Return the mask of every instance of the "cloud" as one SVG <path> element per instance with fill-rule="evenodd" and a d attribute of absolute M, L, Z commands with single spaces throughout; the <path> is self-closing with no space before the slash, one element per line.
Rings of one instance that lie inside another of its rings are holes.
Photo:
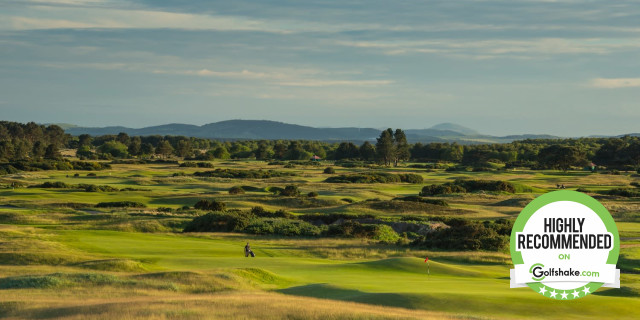
<path fill-rule="evenodd" d="M 280 82 L 279 85 L 285 86 L 308 87 L 317 87 L 340 86 L 355 86 L 359 87 L 380 86 L 388 85 L 394 82 L 390 80 L 327 80 L 305 79 L 301 80 L 284 82 Z"/>
<path fill-rule="evenodd" d="M 625 88 L 640 87 L 640 78 L 597 78 L 590 81 L 590 86 L 597 88 L 611 89 L 620 88 Z"/>

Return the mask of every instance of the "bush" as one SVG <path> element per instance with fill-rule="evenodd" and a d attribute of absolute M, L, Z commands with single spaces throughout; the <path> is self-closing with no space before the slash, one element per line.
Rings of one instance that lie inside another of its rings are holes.
<path fill-rule="evenodd" d="M 144 204 L 139 202 L 127 201 L 121 201 L 117 202 L 101 202 L 96 205 L 96 207 L 101 208 L 115 207 L 134 208 L 144 208 L 147 206 Z"/>
<path fill-rule="evenodd" d="M 323 231 L 324 230 L 305 221 L 300 221 L 278 218 L 274 219 L 266 218 L 255 220 L 244 229 L 244 232 L 255 234 L 274 234 L 286 236 L 320 236 Z"/>
<path fill-rule="evenodd" d="M 279 194 L 283 196 L 293 197 L 301 195 L 299 190 L 296 186 L 292 185 L 289 185 L 284 188 L 284 190 Z"/>
<path fill-rule="evenodd" d="M 417 202 L 431 204 L 442 206 L 448 206 L 447 202 L 441 199 L 426 199 L 422 197 L 418 196 L 405 196 L 407 197 L 402 197 L 394 198 L 393 200 L 405 201 L 412 202 Z"/>
<path fill-rule="evenodd" d="M 415 184 L 419 184 L 423 183 L 423 177 L 419 175 L 415 174 L 398 174 L 398 177 L 399 175 L 401 181 L 403 182 Z"/>
<path fill-rule="evenodd" d="M 391 227 L 383 224 L 364 224 L 354 221 L 348 221 L 337 225 L 330 225 L 327 231 L 327 235 L 336 236 L 347 237 L 366 238 L 373 239 L 392 243 L 396 242 L 400 237 Z"/>
<path fill-rule="evenodd" d="M 473 180 L 457 179 L 452 183 L 448 183 L 437 185 L 431 185 L 423 187 L 422 191 L 419 195 L 424 196 L 429 196 L 456 193 L 464 193 L 478 191 L 487 191 L 504 192 L 515 193 L 516 189 L 514 185 L 506 181 L 496 180 Z"/>
<path fill-rule="evenodd" d="M 106 185 L 101 185 L 101 186 L 90 184 L 80 184 L 79 187 L 87 192 L 115 192 L 120 191 L 119 189 Z"/>
<path fill-rule="evenodd" d="M 397 183 L 401 182 L 416 183 L 423 183 L 423 178 L 416 174 L 394 174 L 382 172 L 372 172 L 370 173 L 363 173 L 347 175 L 340 175 L 327 178 L 324 182 L 335 183 Z"/>
<path fill-rule="evenodd" d="M 452 184 L 445 184 L 437 185 L 432 185 L 424 186 L 421 191 L 419 195 L 422 196 L 430 196 L 446 194 L 459 193 L 465 193 L 467 190 L 460 186 Z"/>
<path fill-rule="evenodd" d="M 295 176 L 295 173 L 289 172 L 270 170 L 266 171 L 262 170 L 250 170 L 228 169 L 216 169 L 216 170 L 200 172 L 195 172 L 193 176 L 202 177 L 218 177 L 223 178 L 246 179 L 263 179 L 267 178 L 278 177 Z"/>
<path fill-rule="evenodd" d="M 220 211 L 225 211 L 226 209 L 226 205 L 224 202 L 220 202 L 215 200 L 208 200 L 202 199 L 197 202 L 194 206 L 194 208 L 199 210 Z"/>
<path fill-rule="evenodd" d="M 499 219 L 495 221 L 490 221 L 480 222 L 466 219 L 448 218 L 441 218 L 450 227 L 437 229 L 433 232 L 426 236 L 421 236 L 412 242 L 411 246 L 423 247 L 432 249 L 453 250 L 506 250 L 509 244 L 509 239 L 512 226 L 512 222 L 505 219 Z"/>
<path fill-rule="evenodd" d="M 328 167 L 324 169 L 323 173 L 326 174 L 335 174 L 335 169 L 332 167 Z"/>
<path fill-rule="evenodd" d="M 41 188 L 72 188 L 72 186 L 65 183 L 63 182 L 57 181 L 55 182 L 45 182 L 42 184 L 38 186 Z"/>
<path fill-rule="evenodd" d="M 636 189 L 628 188 L 615 188 L 617 189 L 612 189 L 606 192 L 606 194 L 624 197 L 640 197 L 640 190 Z"/>
<path fill-rule="evenodd" d="M 313 192 L 310 192 L 306 195 L 311 198 L 315 198 L 319 196 L 320 195 L 316 192 L 312 191 Z"/>
<path fill-rule="evenodd" d="M 212 164 L 208 162 L 184 162 L 179 165 L 179 167 L 186 167 L 205 168 L 214 168 L 213 164 Z"/>
<path fill-rule="evenodd" d="M 297 217 L 296 216 L 281 209 L 274 212 L 271 212 L 266 210 L 262 207 L 260 206 L 256 206 L 251 209 L 251 213 L 254 215 L 258 217 L 269 218 L 278 218 L 297 219 Z"/>
<path fill-rule="evenodd" d="M 255 216 L 249 212 L 235 211 L 230 212 L 214 212 L 195 218 L 185 226 L 183 232 L 223 232 L 242 231 L 251 223 Z"/>
<path fill-rule="evenodd" d="M 245 192 L 245 191 L 242 187 L 236 186 L 233 187 L 228 190 L 229 194 L 235 195 L 240 194 L 244 194 Z"/>

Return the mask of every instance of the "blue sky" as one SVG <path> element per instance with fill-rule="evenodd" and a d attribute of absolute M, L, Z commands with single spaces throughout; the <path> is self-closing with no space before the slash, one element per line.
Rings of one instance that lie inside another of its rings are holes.
<path fill-rule="evenodd" d="M 18 0 L 0 0 L 0 119 L 13 121 L 60 122 L 89 126 L 120 125 L 138 127 L 175 122 L 201 124 L 230 119 L 265 119 L 322 127 L 343 126 L 425 128 L 441 122 L 454 122 L 488 134 L 546 133 L 567 136 L 640 132 L 640 1 L 579 1 L 575 0 L 375 1 L 353 0 L 293 1 L 235 1 Z"/>

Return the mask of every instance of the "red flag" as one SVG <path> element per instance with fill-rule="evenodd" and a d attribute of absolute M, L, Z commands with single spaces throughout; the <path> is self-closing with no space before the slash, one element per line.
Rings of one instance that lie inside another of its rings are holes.
<path fill-rule="evenodd" d="M 428 258 L 429 259 L 427 256 L 424 262 L 426 262 L 424 263 L 428 262 Z"/>

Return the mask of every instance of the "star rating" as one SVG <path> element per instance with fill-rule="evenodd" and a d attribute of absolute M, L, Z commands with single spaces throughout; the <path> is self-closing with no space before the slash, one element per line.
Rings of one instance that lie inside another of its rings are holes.
<path fill-rule="evenodd" d="M 552 291 L 550 291 L 550 296 L 551 298 L 555 298 L 555 296 L 557 295 L 557 291 L 556 293 L 555 289 Z"/>
<path fill-rule="evenodd" d="M 583 291 L 586 297 L 587 294 L 590 294 L 590 290 L 589 288 L 585 286 L 586 287 L 582 290 L 580 291 Z"/>
<path fill-rule="evenodd" d="M 578 298 L 579 296 L 579 292 L 576 290 L 575 289 L 573 293 L 572 293 L 574 297 L 574 298 Z"/>
<path fill-rule="evenodd" d="M 567 291 L 563 291 L 563 293 L 561 293 L 562 299 L 567 299 L 568 295 L 569 294 L 565 292 Z"/>
<path fill-rule="evenodd" d="M 539 293 L 543 295 L 545 295 L 545 294 L 547 291 L 544 285 L 540 287 L 540 289 Z"/>

